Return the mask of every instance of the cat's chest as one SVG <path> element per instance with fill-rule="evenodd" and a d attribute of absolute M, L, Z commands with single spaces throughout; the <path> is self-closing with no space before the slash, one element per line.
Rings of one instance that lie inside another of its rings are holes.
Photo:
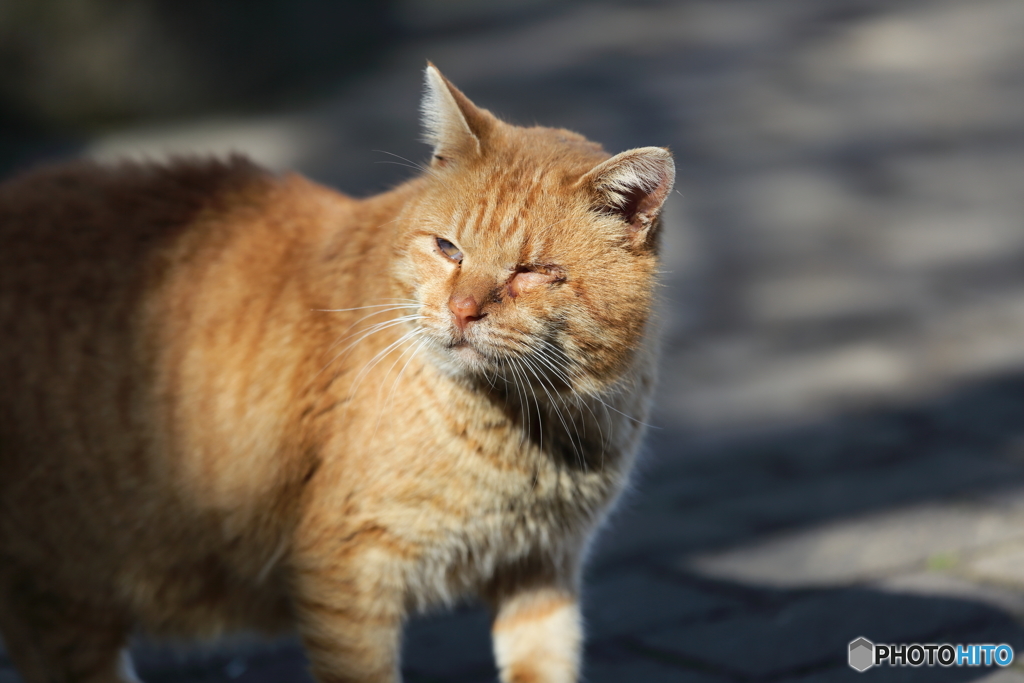
<path fill-rule="evenodd" d="M 418 586 L 414 600 L 424 608 L 458 595 L 483 589 L 506 567 L 515 567 L 527 558 L 576 556 L 620 488 L 622 475 L 607 470 L 598 472 L 575 469 L 547 460 L 524 444 L 518 466 L 503 457 L 457 448 L 437 456 L 439 461 L 450 458 L 459 465 L 447 470 L 438 462 L 441 476 L 418 476 L 414 486 L 418 495 L 409 497 L 401 510 L 391 507 L 387 526 L 402 538 L 403 546 L 414 550 L 402 564 L 408 585 Z"/>
<path fill-rule="evenodd" d="M 595 423 L 593 408 L 555 411 L 548 406 L 507 402 L 500 397 L 484 396 L 439 381 L 419 382 L 426 374 L 409 371 L 404 386 L 394 392 L 383 418 L 358 422 L 367 426 L 365 440 L 348 441 L 348 467 L 365 467 L 365 482 L 359 476 L 352 502 L 358 512 L 348 523 L 354 528 L 382 529 L 408 552 L 406 568 L 428 594 L 441 599 L 452 590 L 451 581 L 468 590 L 481 584 L 500 566 L 511 565 L 528 556 L 552 556 L 582 545 L 624 484 L 632 443 L 620 435 L 621 426 L 612 418 Z"/>

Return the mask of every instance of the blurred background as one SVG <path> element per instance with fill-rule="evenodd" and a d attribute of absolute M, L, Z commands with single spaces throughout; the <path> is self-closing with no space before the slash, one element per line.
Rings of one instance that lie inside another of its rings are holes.
<path fill-rule="evenodd" d="M 596 547 L 587 578 L 588 682 L 770 683 L 864 680 L 1024 682 L 1024 667 L 876 669 L 860 675 L 846 665 L 847 643 L 861 635 L 875 642 L 1010 643 L 1024 660 L 1024 124 L 1024 4 L 1019 0 L 705 0 L 610 2 L 557 0 L 0 0 L 0 176 L 58 158 L 245 152 L 274 169 L 295 169 L 354 195 L 374 194 L 410 176 L 393 155 L 425 161 L 416 118 L 423 66 L 429 58 L 477 103 L 514 122 L 574 128 L 612 151 L 667 144 L 677 157 L 677 191 L 667 210 L 663 318 L 666 342 L 662 380 L 648 451 L 634 488 Z M 146 681 L 304 681 L 302 653 L 293 640 L 266 642 L 243 636 L 203 648 L 138 642 L 138 668 Z M 485 614 L 471 604 L 451 614 L 417 619 L 410 625 L 404 676 L 412 683 L 494 681 Z M 0 683 L 19 681 L 0 653 Z"/>

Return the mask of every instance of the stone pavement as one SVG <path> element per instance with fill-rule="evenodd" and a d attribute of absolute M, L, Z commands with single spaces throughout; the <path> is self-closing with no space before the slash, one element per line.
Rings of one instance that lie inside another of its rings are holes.
<path fill-rule="evenodd" d="M 1024 81 L 1024 5 L 1017 0 L 708 0 L 688 2 L 560 3 L 496 3 L 501 19 L 447 31 L 425 30 L 361 80 L 301 111 L 124 131 L 85 141 L 84 152 L 103 157 L 136 152 L 243 149 L 275 168 L 293 167 L 348 191 L 372 193 L 407 176 L 399 156 L 423 160 L 415 116 L 423 60 L 432 59 L 474 100 L 513 120 L 573 127 L 612 150 L 667 143 L 677 156 L 680 189 L 669 214 L 664 315 L 667 339 L 663 381 L 647 455 L 635 486 L 595 550 L 586 585 L 587 682 L 778 683 L 848 681 L 974 681 L 1024 683 L 1024 668 L 879 668 L 859 675 L 845 665 L 847 643 L 860 635 L 876 642 L 1010 643 L 1024 659 Z M 240 639 L 199 650 L 139 644 L 139 671 L 149 683 L 307 681 L 297 644 Z M 409 628 L 404 674 L 410 683 L 494 681 L 485 614 L 469 605 L 454 613 L 415 620 Z M 0 659 L 0 683 L 17 681 Z"/>

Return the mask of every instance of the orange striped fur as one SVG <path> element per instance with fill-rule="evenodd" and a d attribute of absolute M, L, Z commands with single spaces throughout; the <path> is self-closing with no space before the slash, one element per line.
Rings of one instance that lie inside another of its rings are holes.
<path fill-rule="evenodd" d="M 401 623 L 408 613 L 478 595 L 494 607 L 496 653 L 503 681 L 550 683 L 576 680 L 581 637 L 576 599 L 580 566 L 591 535 L 623 487 L 642 433 L 654 376 L 655 344 L 649 320 L 657 265 L 658 213 L 673 183 L 672 157 L 662 148 L 642 148 L 611 157 L 595 144 L 566 130 L 512 127 L 479 108 L 429 66 L 423 118 L 434 156 L 420 176 L 386 193 L 358 201 L 294 175 L 275 176 L 242 159 L 108 165 L 82 162 L 35 171 L 0 186 L 0 388 L 0 632 L 27 683 L 131 681 L 121 650 L 132 630 L 200 638 L 236 628 L 299 629 L 318 682 L 396 683 Z"/>

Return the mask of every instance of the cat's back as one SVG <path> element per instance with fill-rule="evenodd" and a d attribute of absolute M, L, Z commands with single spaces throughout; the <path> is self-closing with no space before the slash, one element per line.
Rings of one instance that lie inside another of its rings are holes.
<path fill-rule="evenodd" d="M 129 604 L 153 626 L 222 623 L 210 615 L 228 603 L 257 623 L 280 617 L 280 594 L 265 582 L 257 595 L 241 577 L 260 571 L 279 546 L 294 496 L 291 484 L 305 460 L 279 448 L 279 435 L 289 426 L 288 378 L 299 373 L 296 355 L 274 335 L 311 311 L 299 276 L 318 247 L 351 221 L 360 203 L 295 175 L 278 176 L 241 157 L 224 160 L 181 160 L 165 164 L 80 162 L 40 169 L 0 185 L 0 472 L 0 554 L 30 572 L 45 572 L 55 585 L 76 586 L 108 603 Z M 234 577 L 231 589 L 210 589 L 217 598 L 184 611 L 202 580 L 180 581 L 162 571 L 169 566 L 192 568 L 180 574 L 218 583 L 225 572 Z M 224 529 L 247 535 L 247 543 L 224 546 Z M 258 511 L 272 507 L 277 515 L 268 527 Z M 315 344 L 319 330 L 304 328 Z M 268 373 L 251 372 L 262 362 Z"/>
<path fill-rule="evenodd" d="M 49 297 L 61 294 L 102 303 L 118 283 L 142 276 L 150 255 L 171 243 L 203 213 L 223 208 L 243 193 L 256 194 L 268 185 L 267 173 L 242 157 L 223 161 L 211 159 L 180 160 L 169 164 L 123 162 L 109 165 L 85 161 L 45 167 L 0 183 L 0 237 L 5 247 L 0 253 L 3 310 L 20 303 L 44 304 Z"/>
<path fill-rule="evenodd" d="M 146 296 L 167 277 L 184 242 L 210 240 L 210 235 L 193 238 L 203 215 L 214 214 L 267 193 L 270 175 L 242 157 L 225 160 L 182 160 L 167 164 L 125 162 L 111 165 L 83 161 L 42 168 L 0 183 L 0 335 L 0 438 L 6 460 L 34 445 L 22 442 L 75 431 L 70 423 L 71 407 L 86 404 L 100 392 L 118 393 L 115 385 L 122 385 L 120 404 L 136 399 L 128 388 Z"/>

